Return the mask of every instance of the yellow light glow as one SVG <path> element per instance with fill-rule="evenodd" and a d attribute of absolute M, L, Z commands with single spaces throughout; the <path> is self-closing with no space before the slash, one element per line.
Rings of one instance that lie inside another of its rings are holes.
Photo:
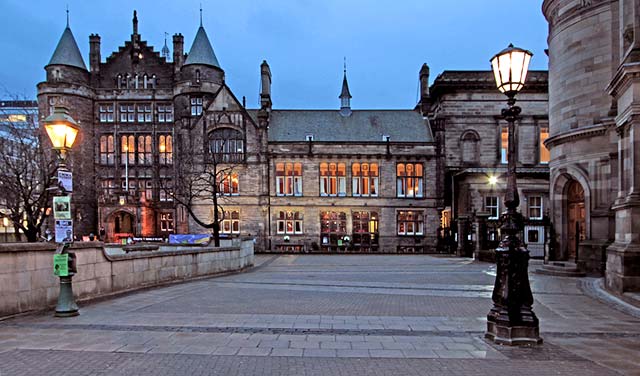
<path fill-rule="evenodd" d="M 489 176 L 489 179 L 488 180 L 490 185 L 496 185 L 498 181 L 498 178 L 495 176 Z"/>
<path fill-rule="evenodd" d="M 509 47 L 494 56 L 491 60 L 492 68 L 497 87 L 503 93 L 509 96 L 513 96 L 523 88 L 527 76 L 529 63 L 533 53 L 526 50 L 509 45 Z"/>
<path fill-rule="evenodd" d="M 67 148 L 71 148 L 74 142 L 78 132 L 78 129 L 67 124 L 63 123 L 54 123 L 52 124 L 46 124 L 45 128 L 50 139 L 54 147 L 58 149 Z"/>

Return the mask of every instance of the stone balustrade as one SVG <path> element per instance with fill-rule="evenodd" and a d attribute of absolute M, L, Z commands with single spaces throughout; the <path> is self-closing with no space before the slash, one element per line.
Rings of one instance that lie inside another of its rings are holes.
<path fill-rule="evenodd" d="M 223 247 L 171 245 L 162 244 L 155 250 L 134 251 L 126 253 L 115 254 L 107 251 L 102 242 L 80 242 L 73 244 L 70 251 L 76 253 L 78 273 L 73 277 L 73 288 L 76 299 L 80 301 L 97 298 L 133 290 L 223 273 L 240 271 L 254 264 L 253 239 L 242 239 L 236 245 Z M 59 290 L 59 278 L 53 275 L 53 256 L 56 244 L 46 243 L 16 243 L 0 245 L 0 317 L 27 312 L 47 309 L 55 306 Z"/>

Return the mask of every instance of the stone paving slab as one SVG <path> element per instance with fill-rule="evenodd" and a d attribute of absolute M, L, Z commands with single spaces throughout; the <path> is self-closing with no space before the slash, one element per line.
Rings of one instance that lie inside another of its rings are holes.
<path fill-rule="evenodd" d="M 81 316 L 67 319 L 53 319 L 49 314 L 26 316 L 0 322 L 0 374 L 47 374 L 41 367 L 53 353 L 78 364 L 90 363 L 80 374 L 184 374 L 197 375 L 202 369 L 222 375 L 283 374 L 307 375 L 394 374 L 494 374 L 543 375 L 550 374 L 609 375 L 613 369 L 632 375 L 640 366 L 640 320 L 585 295 L 576 280 L 531 275 L 535 299 L 534 310 L 540 319 L 544 345 L 536 348 L 512 348 L 494 345 L 483 340 L 495 266 L 462 259 L 435 258 L 426 256 L 269 256 L 259 269 L 252 272 L 144 291 L 81 307 Z"/>
<path fill-rule="evenodd" d="M 450 375 L 463 376 L 496 374 L 526 376 L 563 375 L 598 376 L 618 375 L 613 371 L 586 361 L 553 361 L 545 362 L 529 360 L 518 360 L 438 359 L 396 358 L 374 359 L 361 357 L 349 358 L 347 353 L 338 358 L 327 358 L 319 356 L 272 356 L 268 357 L 256 356 L 226 356 L 204 355 L 119 353 L 61 351 L 15 350 L 0 354 L 0 373 L 4 376 L 28 375 L 32 376 L 51 375 L 65 376 L 70 375 L 94 375 L 109 376 L 124 375 L 155 376 L 160 374 L 168 376 L 189 374 L 193 376 L 209 374 L 254 376 L 263 375 L 319 376 L 334 375 L 348 376 L 375 375 L 393 376 L 436 375 L 446 376 Z"/>

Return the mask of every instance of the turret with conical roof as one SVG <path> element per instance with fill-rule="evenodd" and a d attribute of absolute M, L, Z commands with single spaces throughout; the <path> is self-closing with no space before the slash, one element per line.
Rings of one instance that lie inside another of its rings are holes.
<path fill-rule="evenodd" d="M 86 82 L 88 79 L 88 72 L 80 51 L 69 25 L 68 14 L 67 17 L 67 24 L 49 62 L 45 68 L 47 72 L 47 81 L 60 81 L 62 80 L 70 82 Z"/>
<path fill-rule="evenodd" d="M 202 10 L 200 10 L 200 25 L 183 66 L 181 67 L 182 78 L 190 80 L 198 84 L 204 81 L 220 84 L 224 83 L 224 72 L 221 68 L 207 34 L 202 23 Z"/>

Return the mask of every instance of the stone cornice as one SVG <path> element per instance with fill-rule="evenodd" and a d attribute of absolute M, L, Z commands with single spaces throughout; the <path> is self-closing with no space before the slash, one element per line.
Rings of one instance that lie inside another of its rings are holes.
<path fill-rule="evenodd" d="M 555 27 L 562 23 L 575 18 L 580 17 L 589 12 L 595 11 L 605 6 L 611 6 L 611 3 L 619 1 L 617 0 L 580 0 L 576 1 L 560 0 L 544 0 L 542 6 L 542 12 L 549 24 Z M 575 5 L 569 9 L 568 5 L 573 2 Z M 560 14 L 559 11 L 562 7 L 564 13 Z"/>
<path fill-rule="evenodd" d="M 609 127 L 616 125 L 613 121 L 609 121 L 611 122 L 602 123 L 576 129 L 561 133 L 553 136 L 547 139 L 544 143 L 546 148 L 550 148 L 555 146 L 569 141 L 573 141 L 579 139 L 587 138 L 604 135 Z"/>
<path fill-rule="evenodd" d="M 625 63 L 620 65 L 617 70 L 615 75 L 610 83 L 606 89 L 611 96 L 616 97 L 619 93 L 623 91 L 631 85 L 633 81 L 640 82 L 640 62 L 633 62 L 631 63 Z"/>

